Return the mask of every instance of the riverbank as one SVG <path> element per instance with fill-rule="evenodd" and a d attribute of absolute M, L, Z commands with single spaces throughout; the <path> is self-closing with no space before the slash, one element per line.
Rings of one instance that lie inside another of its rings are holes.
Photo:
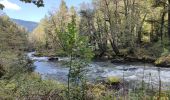
<path fill-rule="evenodd" d="M 139 62 L 146 63 L 150 63 L 158 67 L 170 67 L 170 55 L 166 55 L 159 57 L 155 58 L 157 57 L 153 57 L 148 55 L 130 55 L 132 54 L 126 55 L 118 55 L 110 56 L 110 53 L 109 55 L 107 54 L 105 55 L 101 56 L 103 57 L 98 57 L 96 56 L 91 60 L 96 61 L 111 61 L 113 63 L 129 63 L 134 62 L 138 63 Z M 34 54 L 34 56 L 41 57 L 49 57 L 49 59 L 57 61 L 55 60 L 58 60 L 57 56 L 58 57 L 66 57 L 66 55 L 60 52 L 56 53 L 44 51 L 45 52 L 38 52 Z"/>
<path fill-rule="evenodd" d="M 119 55 L 115 55 L 112 51 L 108 51 L 101 56 L 97 56 L 100 54 L 96 53 L 94 53 L 98 55 L 95 55 L 93 60 L 101 61 L 105 61 L 109 60 L 113 63 L 128 63 L 135 62 L 150 63 L 158 67 L 170 67 L 170 54 L 168 50 L 166 49 L 164 50 L 158 49 L 154 47 L 147 47 L 147 48 L 146 50 L 146 46 L 145 48 L 136 48 L 136 49 L 132 51 L 127 49 L 120 49 L 120 53 Z"/>
<path fill-rule="evenodd" d="M 115 54 L 112 50 L 108 50 L 104 53 L 101 55 L 100 51 L 94 51 L 95 56 L 94 56 L 92 60 L 95 61 L 111 61 L 113 63 L 126 63 L 135 62 L 150 63 L 158 67 L 170 67 L 170 54 L 168 50 L 162 47 L 162 46 L 159 42 L 158 44 L 151 45 L 153 44 L 148 45 L 144 45 L 140 47 L 138 47 L 134 49 L 127 48 L 125 49 L 119 49 L 120 54 L 116 55 Z M 57 57 L 65 57 L 66 55 L 65 53 L 60 50 L 56 51 L 52 50 L 39 50 L 41 51 L 37 51 L 34 55 L 39 57 L 44 56 L 52 58 Z"/>

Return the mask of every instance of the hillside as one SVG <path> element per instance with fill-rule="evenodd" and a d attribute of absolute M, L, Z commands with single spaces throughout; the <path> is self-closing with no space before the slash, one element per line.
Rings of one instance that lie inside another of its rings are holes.
<path fill-rule="evenodd" d="M 37 27 L 38 23 L 37 22 L 27 21 L 22 20 L 18 19 L 13 19 L 11 20 L 18 24 L 24 27 L 30 32 L 31 32 Z"/>

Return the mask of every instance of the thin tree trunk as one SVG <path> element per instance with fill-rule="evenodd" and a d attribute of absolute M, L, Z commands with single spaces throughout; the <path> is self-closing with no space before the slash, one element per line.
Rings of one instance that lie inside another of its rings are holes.
<path fill-rule="evenodd" d="M 161 98 L 161 90 L 162 92 L 161 87 L 162 87 L 161 80 L 160 72 L 160 68 L 158 68 L 159 81 L 159 95 L 158 100 L 162 99 Z"/>
<path fill-rule="evenodd" d="M 153 37 L 154 39 L 153 35 L 154 31 L 154 23 L 152 21 L 151 25 L 151 29 L 150 36 L 150 42 L 153 42 Z"/>
<path fill-rule="evenodd" d="M 97 42 L 99 49 L 100 52 L 99 57 L 102 57 L 105 53 L 107 50 L 107 40 L 105 39 L 103 39 L 103 34 L 101 33 L 103 33 L 102 29 L 101 25 L 102 26 L 100 22 L 99 24 L 100 20 L 98 16 L 97 19 L 97 24 L 98 28 L 99 32 L 98 30 L 98 35 L 96 35 L 97 41 L 99 42 Z"/>
<path fill-rule="evenodd" d="M 163 34 L 165 19 L 164 21 L 166 13 L 165 11 L 162 13 L 161 20 L 161 26 L 160 30 L 161 40 L 161 44 L 163 40 Z M 165 7 L 163 8 L 165 9 Z"/>
<path fill-rule="evenodd" d="M 70 63 L 69 67 L 68 80 L 67 85 L 68 85 L 67 89 L 68 87 L 68 100 L 70 100 L 70 78 L 72 67 L 72 59 L 73 61 L 72 57 L 73 59 L 72 55 L 72 51 L 70 57 L 70 62 L 68 63 Z"/>
<path fill-rule="evenodd" d="M 116 55 L 120 54 L 119 50 L 118 50 L 117 46 L 116 46 L 114 41 L 110 39 L 109 41 L 110 41 L 112 48 Z"/>
<path fill-rule="evenodd" d="M 170 0 L 168 0 L 168 32 L 169 42 L 170 40 Z"/>
<path fill-rule="evenodd" d="M 147 15 L 147 13 L 146 13 L 143 19 L 139 28 L 138 35 L 138 43 L 140 46 L 141 43 L 142 34 L 141 36 L 142 31 L 142 28 Z"/>

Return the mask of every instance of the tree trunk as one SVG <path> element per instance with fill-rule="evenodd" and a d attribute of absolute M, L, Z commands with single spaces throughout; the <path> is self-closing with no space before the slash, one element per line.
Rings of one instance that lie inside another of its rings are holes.
<path fill-rule="evenodd" d="M 153 23 L 151 23 L 151 28 L 150 37 L 150 41 L 152 44 L 153 40 L 154 27 Z"/>
<path fill-rule="evenodd" d="M 112 48 L 116 55 L 120 54 L 120 53 L 116 45 L 115 46 L 115 42 L 113 40 L 109 39 L 109 40 L 111 44 Z"/>
<path fill-rule="evenodd" d="M 142 31 L 142 28 L 147 15 L 147 13 L 146 13 L 140 25 L 138 33 L 138 38 L 137 42 L 139 46 L 141 43 L 142 33 L 141 35 Z"/>
<path fill-rule="evenodd" d="M 119 50 L 116 45 L 115 42 L 115 37 L 114 39 L 115 35 L 115 34 L 112 27 L 113 26 L 112 22 L 111 18 L 112 20 L 111 15 L 111 11 L 109 9 L 109 2 L 108 4 L 107 0 L 104 0 L 106 7 L 108 20 L 106 21 L 108 21 L 111 34 L 111 36 L 109 40 L 111 44 L 112 48 L 116 55 L 120 54 Z M 109 35 L 108 34 L 108 36 L 109 36 Z"/>
<path fill-rule="evenodd" d="M 102 24 L 100 22 L 99 16 L 97 16 L 97 24 L 98 28 L 99 32 L 98 30 L 98 35 L 96 35 L 97 41 L 96 41 L 99 48 L 100 53 L 99 56 L 100 57 L 102 57 L 105 53 L 107 50 L 107 38 L 102 38 L 104 37 L 103 34 L 102 28 L 103 28 Z M 106 26 L 105 25 L 105 27 L 106 27 Z"/>
<path fill-rule="evenodd" d="M 168 32 L 169 42 L 170 40 L 170 0 L 168 0 Z"/>
<path fill-rule="evenodd" d="M 166 13 L 165 11 L 162 13 L 161 20 L 161 26 L 160 30 L 161 40 L 161 44 L 163 40 L 163 34 L 165 19 L 164 21 Z M 164 9 L 165 10 L 165 6 Z"/>

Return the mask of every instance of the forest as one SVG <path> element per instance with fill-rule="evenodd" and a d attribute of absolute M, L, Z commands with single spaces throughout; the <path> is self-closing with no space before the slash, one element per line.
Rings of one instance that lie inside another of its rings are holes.
<path fill-rule="evenodd" d="M 55 33 L 60 33 L 67 32 L 67 25 L 71 20 L 72 16 L 74 16 L 76 21 L 76 27 L 79 34 L 89 37 L 89 44 L 92 48 L 95 54 L 95 58 L 108 58 L 108 59 L 116 57 L 126 58 L 128 60 L 139 60 L 143 61 L 145 60 L 149 62 L 155 62 L 164 52 L 167 57 L 166 53 L 168 52 L 169 35 L 168 26 L 169 28 L 168 19 L 167 2 L 157 1 L 153 2 L 153 0 L 142 1 L 132 0 L 112 1 L 106 0 L 102 1 L 98 0 L 94 0 L 92 4 L 81 4 L 80 11 L 76 11 L 74 7 L 68 8 L 64 1 L 60 6 L 59 10 L 55 11 L 56 10 L 52 11 L 42 19 L 38 27 L 34 30 L 30 36 L 30 40 L 36 49 L 41 49 L 37 51 L 39 51 L 44 53 L 49 51 L 54 54 L 65 47 L 62 40 L 59 35 Z M 169 65 L 163 63 L 168 63 L 167 59 L 162 58 L 161 60 L 166 60 L 161 62 L 157 61 L 156 65 L 160 65 L 164 64 L 165 67 Z M 120 58 L 116 60 L 121 60 Z"/>
<path fill-rule="evenodd" d="M 81 100 L 170 100 L 170 0 L 91 0 L 91 3 L 82 2 L 79 6 L 79 8 L 73 6 L 69 7 L 66 3 L 67 0 L 59 0 L 60 4 L 58 8 L 49 11 L 39 23 L 37 27 L 32 32 L 28 32 L 23 26 L 17 24 L 4 12 L 5 6 L 0 3 L 0 87 L 0 100 Z M 33 3 L 37 8 L 46 7 L 46 3 L 42 0 L 19 0 L 24 6 L 28 3 Z"/>

